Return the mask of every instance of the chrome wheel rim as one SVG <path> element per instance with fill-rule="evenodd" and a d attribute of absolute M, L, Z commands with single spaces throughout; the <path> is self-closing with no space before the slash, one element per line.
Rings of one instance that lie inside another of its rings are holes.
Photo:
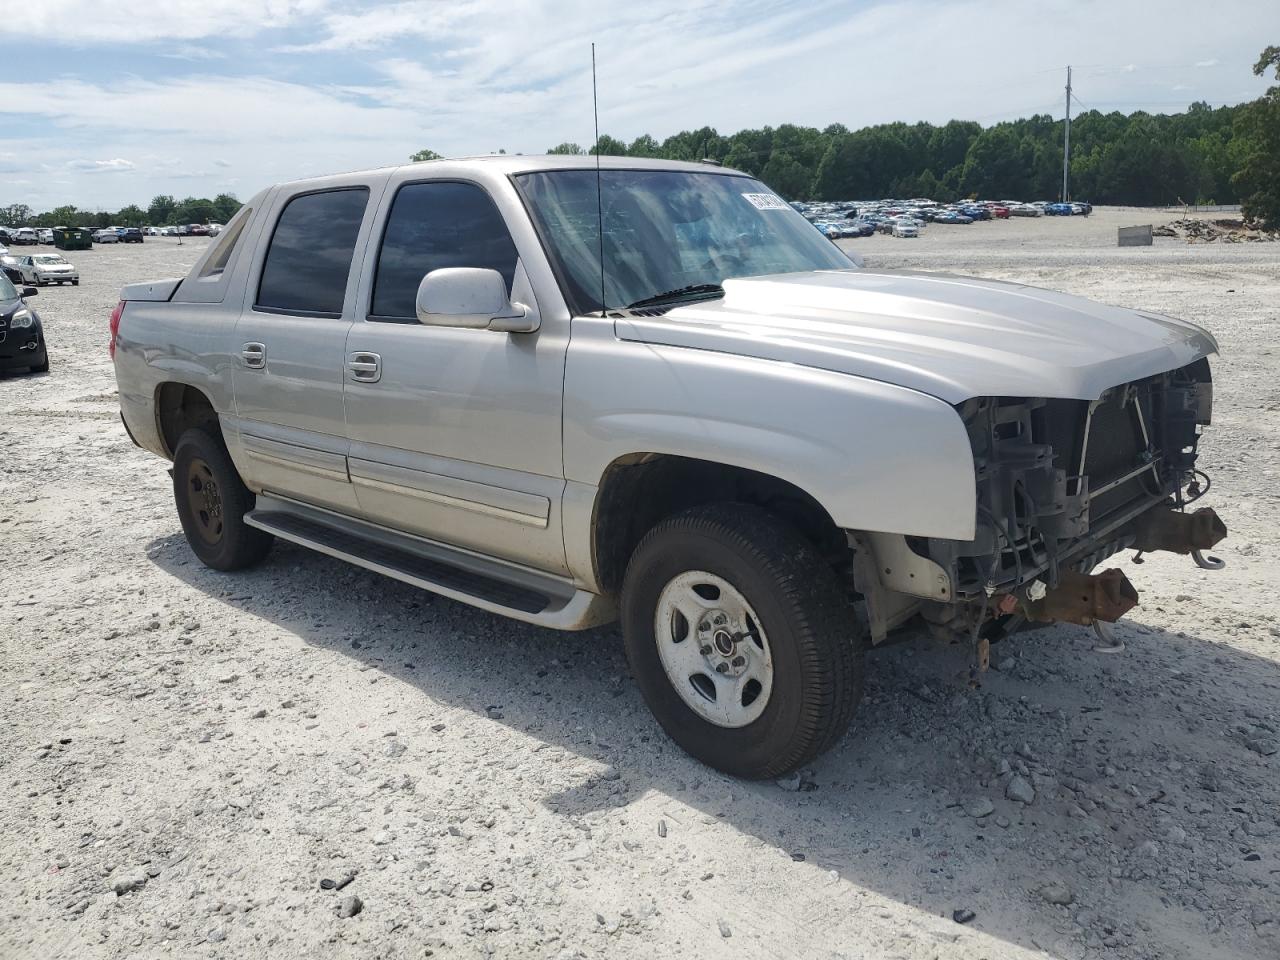
<path fill-rule="evenodd" d="M 669 680 L 683 702 L 701 717 L 722 728 L 741 728 L 757 720 L 767 706 L 772 688 L 773 666 L 769 643 L 758 615 L 740 592 L 723 578 L 704 571 L 688 571 L 673 578 L 661 591 L 656 608 L 654 632 L 660 658 Z"/>

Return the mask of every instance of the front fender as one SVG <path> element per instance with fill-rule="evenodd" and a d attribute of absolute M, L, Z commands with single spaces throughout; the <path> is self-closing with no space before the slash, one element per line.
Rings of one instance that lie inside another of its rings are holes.
<path fill-rule="evenodd" d="M 970 444 L 958 412 L 940 399 L 895 385 L 793 364 L 697 349 L 618 341 L 608 321 L 576 318 L 566 368 L 564 423 L 565 474 L 570 482 L 598 485 L 608 465 L 624 455 L 639 453 L 670 454 L 745 468 L 784 479 L 810 494 L 842 528 L 969 541 L 975 535 L 975 470 Z"/>

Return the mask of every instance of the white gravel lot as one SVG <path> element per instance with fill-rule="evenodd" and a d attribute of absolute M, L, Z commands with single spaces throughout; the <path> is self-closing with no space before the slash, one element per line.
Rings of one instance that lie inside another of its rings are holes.
<path fill-rule="evenodd" d="M 698 765 L 665 740 L 630 681 L 615 628 L 568 636 L 505 621 L 282 543 L 258 570 L 227 576 L 200 567 L 181 538 L 164 463 L 132 447 L 117 420 L 106 320 L 122 283 L 184 273 L 207 241 L 158 240 L 73 254 L 83 285 L 43 290 L 37 300 L 53 360 L 49 375 L 0 378 L 0 958 L 292 957 L 997 958 L 1264 958 L 1280 956 L 1280 579 L 1275 562 L 1280 514 L 1280 244 L 1115 246 L 1115 226 L 1152 221 L 1150 212 L 1100 210 L 1092 217 L 928 227 L 921 238 L 852 240 L 873 267 L 917 267 L 1013 279 L 1194 319 L 1219 335 L 1215 421 L 1201 449 L 1215 485 L 1207 499 L 1227 520 L 1226 571 L 1209 574 L 1169 555 L 1121 564 L 1142 592 L 1142 605 L 1118 628 L 1126 653 L 1095 655 L 1087 630 L 1059 626 L 1000 643 L 980 690 L 965 686 L 966 652 L 921 638 L 873 654 L 867 696 L 844 742 L 790 785 L 739 783 Z M 1035 789 L 1030 805 L 1007 798 L 1013 780 Z M 338 915 L 351 894 L 364 904 L 358 916 Z M 356 877 L 340 892 L 319 887 L 350 873 Z"/>

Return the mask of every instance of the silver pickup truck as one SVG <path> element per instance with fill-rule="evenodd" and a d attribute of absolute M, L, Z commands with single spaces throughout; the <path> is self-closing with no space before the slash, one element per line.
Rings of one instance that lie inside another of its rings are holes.
<path fill-rule="evenodd" d="M 176 507 L 191 548 L 206 565 L 228 572 L 260 561 L 278 537 L 478 607 L 551 628 L 581 629 L 620 619 L 629 663 L 646 700 L 668 735 L 700 760 L 741 777 L 779 777 L 838 741 L 861 695 L 866 650 L 900 629 L 924 629 L 972 644 L 975 671 L 984 667 L 989 643 L 1032 622 L 1110 623 L 1134 605 L 1137 593 L 1119 571 L 1090 572 L 1119 550 L 1173 550 L 1215 567 L 1204 552 L 1226 533 L 1213 511 L 1185 509 L 1208 485 L 1196 464 L 1198 436 L 1210 419 L 1212 337 L 1193 324 L 1006 282 L 863 270 L 757 179 L 716 166 L 627 159 L 497 157 L 424 163 L 277 185 L 250 199 L 186 277 L 127 286 L 110 324 L 123 421 L 135 443 L 171 461 Z"/>

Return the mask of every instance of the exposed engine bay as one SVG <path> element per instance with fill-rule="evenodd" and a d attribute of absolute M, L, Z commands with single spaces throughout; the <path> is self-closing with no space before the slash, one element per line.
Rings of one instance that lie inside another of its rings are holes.
<path fill-rule="evenodd" d="M 867 559 L 854 575 L 866 600 L 874 640 L 918 611 L 937 632 L 964 634 L 1014 629 L 1024 621 L 1113 622 L 1137 604 L 1137 592 L 1119 569 L 1092 576 L 1091 570 L 1117 552 L 1166 550 L 1191 555 L 1206 569 L 1221 563 L 1201 554 L 1227 535 L 1225 527 L 1212 510 L 1184 511 L 1209 489 L 1209 478 L 1196 467 L 1198 437 L 1211 418 L 1212 386 L 1208 361 L 1202 358 L 1182 368 L 1111 388 L 1094 401 L 1008 397 L 971 398 L 958 406 L 974 451 L 977 497 L 976 535 L 972 541 L 866 535 L 858 545 Z M 920 605 L 893 595 L 893 591 L 928 600 Z M 864 591 L 873 573 L 883 591 Z M 873 554 L 878 569 L 868 568 Z"/>

